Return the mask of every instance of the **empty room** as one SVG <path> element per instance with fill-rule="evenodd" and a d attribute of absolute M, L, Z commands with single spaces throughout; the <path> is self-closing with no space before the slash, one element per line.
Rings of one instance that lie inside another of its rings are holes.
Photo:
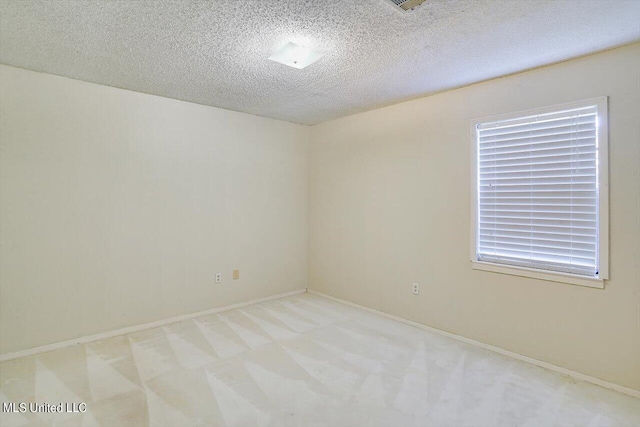
<path fill-rule="evenodd" d="M 640 427 L 640 0 L 0 0 L 0 426 L 171 427 L 209 426 L 382 427 Z"/>

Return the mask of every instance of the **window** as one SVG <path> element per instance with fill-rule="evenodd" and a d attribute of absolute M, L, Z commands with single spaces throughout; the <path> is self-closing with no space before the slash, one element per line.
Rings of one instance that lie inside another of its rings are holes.
<path fill-rule="evenodd" d="M 473 268 L 602 288 L 607 275 L 608 260 L 607 97 L 537 110 L 472 121 L 472 237 L 471 258 Z"/>

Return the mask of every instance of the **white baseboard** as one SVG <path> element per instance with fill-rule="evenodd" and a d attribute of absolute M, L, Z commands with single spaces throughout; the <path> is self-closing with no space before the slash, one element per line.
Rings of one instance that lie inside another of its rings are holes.
<path fill-rule="evenodd" d="M 538 366 L 578 380 L 584 381 L 634 397 L 640 398 L 640 391 L 629 388 L 564 368 L 507 350 L 467 338 L 396 316 L 360 305 L 313 290 L 307 288 L 307 292 L 312 294 L 383 316 L 418 328 L 426 330 L 469 344 L 476 346 Z"/>
<path fill-rule="evenodd" d="M 302 289 L 248 301 L 215 308 L 193 313 L 133 326 L 88 336 L 81 337 L 69 340 L 36 347 L 11 353 L 0 354 L 0 362 L 6 361 L 22 357 L 30 356 L 72 346 L 78 344 L 83 344 L 109 338 L 141 331 L 147 329 L 163 326 L 185 320 L 204 315 L 217 313 L 289 296 L 305 293 L 307 289 Z"/>

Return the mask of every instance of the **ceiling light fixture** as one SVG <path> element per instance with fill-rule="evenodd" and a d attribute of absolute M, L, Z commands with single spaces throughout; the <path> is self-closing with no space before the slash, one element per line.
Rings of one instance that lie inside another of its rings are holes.
<path fill-rule="evenodd" d="M 427 0 L 384 0 L 393 6 L 398 10 L 406 12 L 407 11 L 412 11 Z"/>
<path fill-rule="evenodd" d="M 298 69 L 302 69 L 318 60 L 322 55 L 322 54 L 302 46 L 296 44 L 290 41 L 279 50 L 269 57 L 270 60 L 292 67 Z"/>

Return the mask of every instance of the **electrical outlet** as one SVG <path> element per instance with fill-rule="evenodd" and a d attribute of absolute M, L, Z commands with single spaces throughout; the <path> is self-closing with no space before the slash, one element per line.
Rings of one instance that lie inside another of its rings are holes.
<path fill-rule="evenodd" d="M 220 273 L 216 273 L 215 278 L 215 282 L 216 284 L 220 284 L 222 281 L 222 274 Z"/>
<path fill-rule="evenodd" d="M 419 284 L 415 283 L 413 283 L 412 286 L 412 293 L 415 295 L 419 295 L 420 290 L 419 288 Z"/>
<path fill-rule="evenodd" d="M 240 274 L 239 269 L 235 269 L 234 271 L 233 269 L 233 280 L 236 280 L 240 278 Z"/>

